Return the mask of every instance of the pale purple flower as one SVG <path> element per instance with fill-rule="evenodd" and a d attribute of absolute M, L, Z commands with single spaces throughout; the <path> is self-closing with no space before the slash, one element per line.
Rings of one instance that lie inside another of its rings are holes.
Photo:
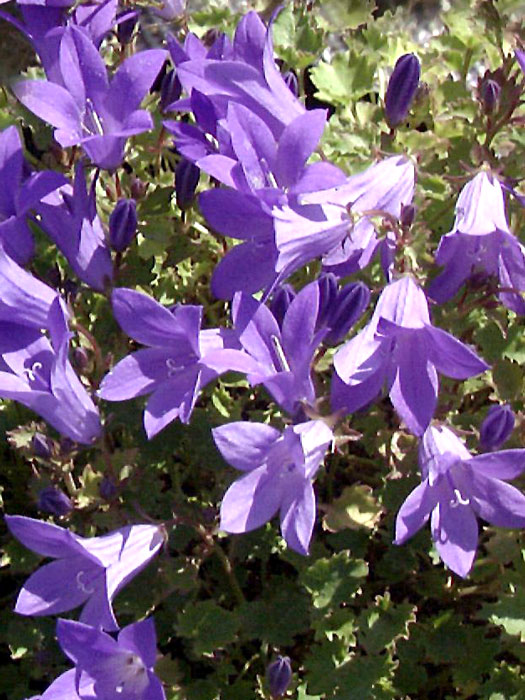
<path fill-rule="evenodd" d="M 19 264 L 26 264 L 33 255 L 34 249 L 33 237 L 27 223 L 27 214 L 36 206 L 40 200 L 65 182 L 65 178 L 61 175 L 50 171 L 28 174 L 18 130 L 12 125 L 0 133 L 0 240 L 6 252 Z"/>
<path fill-rule="evenodd" d="M 248 473 L 230 486 L 222 501 L 220 528 L 230 533 L 242 533 L 258 528 L 280 512 L 281 533 L 289 547 L 302 554 L 307 554 L 316 516 L 316 504 L 312 481 L 333 439 L 333 433 L 323 421 L 317 420 L 286 427 L 283 433 L 267 425 L 245 422 L 230 423 L 212 430 L 215 442 L 225 460 L 238 470 Z"/>
<path fill-rule="evenodd" d="M 317 257 L 322 257 L 323 268 L 340 276 L 352 274 L 367 266 L 375 254 L 380 250 L 384 274 L 390 279 L 396 240 L 391 231 L 382 241 L 377 236 L 375 219 L 399 219 L 403 207 L 411 203 L 414 191 L 415 173 L 413 163 L 403 156 L 393 156 L 371 166 L 365 170 L 328 189 L 318 188 L 319 192 L 303 190 L 298 199 L 300 207 L 275 206 L 272 212 L 275 222 L 275 242 L 278 252 L 276 267 L 280 279 Z"/>
<path fill-rule="evenodd" d="M 99 436 L 102 430 L 98 411 L 70 364 L 68 354 L 70 335 L 67 324 L 67 316 L 61 299 L 56 295 L 50 306 L 44 322 L 37 326 L 25 324 L 23 311 L 17 316 L 17 311 L 12 311 L 11 320 L 0 320 L 0 397 L 17 401 L 39 414 L 61 434 L 81 443 L 90 444 Z M 49 336 L 44 333 L 42 328 L 47 329 Z"/>
<path fill-rule="evenodd" d="M 157 646 L 155 628 L 153 618 L 131 624 L 121 630 L 116 639 L 105 633 L 81 622 L 59 619 L 57 623 L 57 639 L 63 651 L 75 665 L 74 669 L 67 671 L 54 681 L 42 696 L 42 700 L 165 700 L 165 694 L 160 681 L 154 672 L 157 655 Z"/>
<path fill-rule="evenodd" d="M 20 101 L 35 114 L 55 127 L 54 137 L 62 147 L 81 144 L 90 159 L 100 167 L 108 169 L 116 168 L 123 159 L 127 137 L 154 128 L 152 119 L 148 111 L 137 109 L 160 70 L 167 54 L 164 50 L 154 50 L 142 51 L 128 58 L 120 65 L 112 79 L 108 79 L 106 67 L 96 47 L 81 29 L 71 25 L 65 29 L 60 42 L 59 65 L 63 84 L 34 80 L 23 81 L 14 86 L 14 91 Z"/>
<path fill-rule="evenodd" d="M 111 401 L 120 401 L 151 393 L 144 414 L 144 424 L 147 435 L 150 439 L 174 419 L 178 418 L 184 423 L 188 423 L 201 390 L 221 373 L 229 370 L 250 371 L 256 365 L 247 354 L 238 349 L 233 331 L 218 328 L 201 330 L 202 306 L 177 305 L 170 310 L 144 294 L 128 289 L 115 289 L 112 296 L 113 311 L 116 319 L 126 333 L 140 343 L 149 346 L 125 357 L 106 375 L 100 387 L 99 397 Z"/>
<path fill-rule="evenodd" d="M 48 234 L 66 258 L 79 278 L 98 291 L 104 291 L 113 278 L 113 265 L 101 222 L 96 211 L 95 179 L 88 191 L 84 166 L 80 160 L 75 167 L 75 177 L 72 187 L 68 182 L 43 198 L 35 207 L 41 228 Z"/>
<path fill-rule="evenodd" d="M 489 367 L 475 352 L 448 333 L 431 325 L 428 304 L 424 293 L 411 276 L 405 276 L 388 285 L 382 292 L 371 320 L 364 329 L 341 348 L 334 357 L 335 373 L 332 384 L 332 410 L 356 411 L 369 403 L 386 387 L 394 407 L 411 432 L 419 436 L 426 430 L 435 411 L 438 391 L 438 372 L 456 379 L 464 379 L 482 372 Z"/>
<path fill-rule="evenodd" d="M 149 563 L 158 552 L 164 540 L 162 527 L 150 524 L 127 525 L 105 536 L 87 538 L 81 537 L 62 527 L 27 517 L 6 515 L 5 520 L 11 534 L 29 549 L 45 557 L 51 557 L 56 560 L 41 567 L 28 578 L 19 594 L 14 612 L 29 616 L 41 616 L 61 613 L 83 605 L 80 621 L 93 626 L 112 631 L 119 629 L 111 606 L 113 599 L 122 588 Z"/>
<path fill-rule="evenodd" d="M 472 568 L 477 548 L 478 534 L 477 516 L 493 525 L 505 527 L 525 527 L 525 495 L 505 482 L 519 476 L 525 469 L 525 450 L 520 449 L 508 450 L 472 457 L 463 443 L 450 429 L 443 426 L 431 426 L 426 431 L 421 442 L 419 459 L 423 480 L 409 495 L 398 512 L 396 524 L 395 544 L 401 545 L 423 527 L 431 516 L 432 539 L 443 562 L 459 576 L 466 577 Z"/>
<path fill-rule="evenodd" d="M 235 333 L 242 348 L 255 363 L 248 375 L 249 382 L 253 385 L 262 383 L 271 394 L 277 403 L 294 417 L 301 412 L 303 403 L 313 405 L 315 401 L 315 391 L 311 376 L 311 365 L 315 351 L 326 333 L 326 329 L 317 330 L 317 322 L 319 306 L 319 288 L 315 281 L 303 288 L 291 302 L 286 311 L 280 327 L 270 309 L 250 296 L 240 293 L 235 296 L 232 308 L 232 317 Z"/>
<path fill-rule="evenodd" d="M 439 303 L 445 302 L 454 296 L 465 281 L 479 273 L 498 278 L 502 290 L 497 294 L 504 305 L 519 314 L 525 314 L 525 302 L 520 293 L 525 291 L 525 248 L 509 230 L 506 218 L 504 198 L 501 184 L 495 175 L 482 171 L 466 184 L 459 195 L 456 206 L 456 217 L 452 231 L 442 237 L 436 255 L 436 263 L 446 268 L 429 284 L 428 295 Z"/>
<path fill-rule="evenodd" d="M 193 49 L 189 57 L 187 47 L 182 48 L 173 41 L 168 45 L 181 83 L 188 95 L 195 89 L 212 99 L 218 108 L 223 108 L 232 101 L 241 104 L 260 117 L 276 137 L 280 135 L 286 125 L 305 112 L 305 108 L 289 89 L 274 60 L 273 46 L 270 28 L 266 28 L 256 12 L 250 12 L 243 17 L 236 30 L 232 48 L 226 52 L 226 57 L 211 57 L 202 46 L 200 53 Z"/>

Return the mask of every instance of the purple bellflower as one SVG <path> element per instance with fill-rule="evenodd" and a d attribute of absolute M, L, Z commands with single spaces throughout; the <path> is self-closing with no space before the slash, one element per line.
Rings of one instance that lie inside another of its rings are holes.
<path fill-rule="evenodd" d="M 0 133 L 0 240 L 7 254 L 20 264 L 26 264 L 32 256 L 34 251 L 34 241 L 26 221 L 28 212 L 37 205 L 40 199 L 59 187 L 64 181 L 63 176 L 50 171 L 28 174 L 18 130 L 12 125 Z"/>
<path fill-rule="evenodd" d="M 303 288 L 291 302 L 285 313 L 280 327 L 270 309 L 250 296 L 240 293 L 235 296 L 232 308 L 232 316 L 234 329 L 241 347 L 253 360 L 256 366 L 248 374 L 248 381 L 253 385 L 262 383 L 280 406 L 294 417 L 300 415 L 302 402 L 313 406 L 315 402 L 315 392 L 311 376 L 311 365 L 315 351 L 326 333 L 326 329 L 316 330 L 319 305 L 319 287 L 315 281 Z"/>
<path fill-rule="evenodd" d="M 520 314 L 525 314 L 525 302 L 520 293 L 525 291 L 525 249 L 510 231 L 506 219 L 502 186 L 496 176 L 486 172 L 479 172 L 461 191 L 456 206 L 456 217 L 452 231 L 442 237 L 436 255 L 436 263 L 445 269 L 429 284 L 428 295 L 439 303 L 444 303 L 454 296 L 464 282 L 471 277 L 481 272 L 489 276 L 498 277 L 502 290 L 498 294 L 500 301 L 510 309 Z"/>
<path fill-rule="evenodd" d="M 395 66 L 389 81 L 385 97 L 385 113 L 388 124 L 391 128 L 395 128 L 406 118 L 419 84 L 420 70 L 420 66 L 419 61 L 414 54 L 405 54 L 398 59 Z"/>
<path fill-rule="evenodd" d="M 423 527 L 431 515 L 432 539 L 443 562 L 459 576 L 466 577 L 472 568 L 476 552 L 478 537 L 477 516 L 496 526 L 509 527 L 525 527 L 525 495 L 505 482 L 518 476 L 525 470 L 525 449 L 508 450 L 472 457 L 462 441 L 449 429 L 443 426 L 431 426 L 426 431 L 421 442 L 419 459 L 423 480 L 409 495 L 398 512 L 396 523 L 395 544 L 401 545 Z"/>
<path fill-rule="evenodd" d="M 56 560 L 41 567 L 28 578 L 19 594 L 14 612 L 29 616 L 39 616 L 59 614 L 84 604 L 80 620 L 89 625 L 111 631 L 119 629 L 111 606 L 113 599 L 122 588 L 149 563 L 158 552 L 164 540 L 162 526 L 143 524 L 122 527 L 107 535 L 89 538 L 81 537 L 59 526 L 23 516 L 13 516 L 5 515 L 5 519 L 11 534 L 29 549 L 45 557 L 51 557 Z"/>
<path fill-rule="evenodd" d="M 121 630 L 116 640 L 104 632 L 82 623 L 60 618 L 57 623 L 57 639 L 63 651 L 75 665 L 74 669 L 67 671 L 56 679 L 42 695 L 40 700 L 165 700 L 165 694 L 160 681 L 153 671 L 157 655 L 156 636 L 153 617 L 131 624 Z"/>
<path fill-rule="evenodd" d="M 280 511 L 281 532 L 289 547 L 302 554 L 307 555 L 315 521 L 316 505 L 312 481 L 333 439 L 332 431 L 323 421 L 317 420 L 286 427 L 283 433 L 267 425 L 245 422 L 235 422 L 213 429 L 212 433 L 217 447 L 226 461 L 238 470 L 248 473 L 230 486 L 222 501 L 220 528 L 230 533 L 243 533 L 258 528 Z"/>
<path fill-rule="evenodd" d="M 149 346 L 125 357 L 103 379 L 99 392 L 101 398 L 111 401 L 121 401 L 151 393 L 144 414 L 144 424 L 147 435 L 150 439 L 174 419 L 178 418 L 184 423 L 188 422 L 201 390 L 221 373 L 229 370 L 250 371 L 256 367 L 256 363 L 245 353 L 236 347 L 236 339 L 233 331 L 218 329 L 201 330 L 202 307 L 177 305 L 170 310 L 144 294 L 128 289 L 115 289 L 112 296 L 113 311 L 116 319 L 126 333 L 140 343 Z"/>
<path fill-rule="evenodd" d="M 227 104 L 233 101 L 243 105 L 262 119 L 275 136 L 279 137 L 286 125 L 305 112 L 305 108 L 289 89 L 274 60 L 273 46 L 270 27 L 268 30 L 255 12 L 251 12 L 243 17 L 236 30 L 232 46 L 226 53 L 225 57 L 212 58 L 201 51 L 199 57 L 193 57 L 189 60 L 184 60 L 184 52 L 176 42 L 169 43 L 170 52 L 176 65 L 180 82 L 188 95 L 195 89 L 212 99 L 219 110 L 225 110 Z"/>
<path fill-rule="evenodd" d="M 328 189 L 306 192 L 298 197 L 300 207 L 275 207 L 272 213 L 275 219 L 275 243 L 278 250 L 276 269 L 280 278 L 285 274 L 289 274 L 313 259 L 322 256 L 323 268 L 340 276 L 352 274 L 367 266 L 377 251 L 381 252 L 382 265 L 386 278 L 390 279 L 395 249 L 395 239 L 390 231 L 381 241 L 377 235 L 374 218 L 399 219 L 403 208 L 411 203 L 414 191 L 415 173 L 413 164 L 403 156 L 394 156 L 375 164 L 363 171 Z"/>
<path fill-rule="evenodd" d="M 42 199 L 35 209 L 39 217 L 39 224 L 59 248 L 79 278 L 98 291 L 104 291 L 106 287 L 113 277 L 113 269 L 110 252 L 107 245 L 102 224 L 96 212 L 95 179 L 88 192 L 83 163 L 79 161 L 76 166 L 73 186 L 67 183 Z"/>
<path fill-rule="evenodd" d="M 386 384 L 392 404 L 411 432 L 418 436 L 422 435 L 428 426 L 436 408 L 438 389 L 438 372 L 456 379 L 463 379 L 484 372 L 489 366 L 469 348 L 450 334 L 431 325 L 427 300 L 424 293 L 411 276 L 405 276 L 388 285 L 382 292 L 371 320 L 364 329 L 342 347 L 334 357 L 335 373 L 332 384 L 332 409 L 353 412 L 371 402 Z"/>
<path fill-rule="evenodd" d="M 18 322 L 14 311 L 10 320 L 0 320 L 0 397 L 17 401 L 39 414 L 64 436 L 84 444 L 91 444 L 100 434 L 102 430 L 98 411 L 70 364 L 68 354 L 70 334 L 67 325 L 67 316 L 61 299 L 57 295 L 49 308 L 45 323 L 35 328 Z M 43 333 L 42 328 L 48 329 L 49 337 Z"/>
<path fill-rule="evenodd" d="M 111 81 L 108 80 L 106 67 L 96 47 L 81 29 L 72 26 L 65 28 L 60 42 L 59 61 L 62 84 L 47 81 L 29 80 L 18 83 L 13 89 L 21 102 L 38 116 L 55 127 L 54 137 L 62 147 L 81 144 L 90 159 L 101 168 L 114 169 L 122 162 L 127 137 L 152 129 L 153 122 L 149 112 L 137 109 L 161 68 L 167 54 L 164 50 L 154 50 L 142 51 L 128 58 L 120 65 Z"/>

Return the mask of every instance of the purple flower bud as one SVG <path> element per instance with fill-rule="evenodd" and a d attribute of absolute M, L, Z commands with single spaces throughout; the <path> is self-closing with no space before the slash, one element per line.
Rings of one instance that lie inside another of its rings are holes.
<path fill-rule="evenodd" d="M 32 440 L 32 450 L 35 456 L 40 457 L 46 459 L 50 457 L 52 453 L 52 447 L 53 443 L 50 439 L 41 433 L 35 433 Z"/>
<path fill-rule="evenodd" d="M 161 87 L 160 107 L 163 112 L 167 111 L 170 105 L 175 102 L 181 97 L 182 87 L 175 70 L 172 69 L 166 73 L 162 80 Z"/>
<path fill-rule="evenodd" d="M 286 71 L 283 75 L 284 81 L 294 96 L 298 97 L 299 93 L 299 86 L 298 79 L 296 75 L 293 71 Z"/>
<path fill-rule="evenodd" d="M 185 210 L 189 208 L 193 201 L 200 176 L 200 169 L 193 163 L 183 157 L 177 166 L 175 173 L 175 178 L 176 200 L 178 206 L 181 210 Z"/>
<path fill-rule="evenodd" d="M 66 279 L 63 285 L 63 289 L 66 299 L 70 304 L 74 301 L 77 295 L 79 290 L 79 286 L 77 282 L 70 279 Z"/>
<path fill-rule="evenodd" d="M 108 477 L 104 477 L 100 483 L 99 488 L 99 492 L 101 497 L 107 501 L 111 501 L 117 494 L 118 490 L 113 480 Z"/>
<path fill-rule="evenodd" d="M 69 498 L 64 492 L 57 488 L 52 486 L 48 486 L 41 490 L 38 497 L 38 508 L 44 512 L 59 516 L 64 516 L 71 512 L 74 506 Z"/>
<path fill-rule="evenodd" d="M 269 664 L 266 674 L 268 687 L 273 698 L 278 698 L 284 695 L 290 684 L 292 677 L 292 672 L 289 657 L 278 656 L 276 660 Z"/>
<path fill-rule="evenodd" d="M 419 84 L 420 72 L 420 64 L 418 58 L 413 54 L 405 54 L 398 59 L 391 76 L 388 85 L 385 98 L 385 113 L 387 122 L 392 129 L 398 125 L 405 119 L 407 115 Z"/>
<path fill-rule="evenodd" d="M 270 305 L 270 309 L 281 328 L 282 323 L 287 310 L 296 295 L 296 292 L 290 284 L 283 284 L 273 295 Z"/>
<path fill-rule="evenodd" d="M 491 79 L 482 81 L 480 93 L 481 101 L 485 114 L 491 114 L 497 109 L 501 91 L 500 85 L 495 81 Z"/>
<path fill-rule="evenodd" d="M 515 415 L 508 404 L 492 405 L 481 425 L 480 432 L 480 444 L 485 449 L 498 449 L 509 437 L 514 429 L 515 421 Z"/>
<path fill-rule="evenodd" d="M 74 367 L 77 371 L 81 372 L 86 369 L 89 363 L 89 357 L 87 352 L 85 348 L 81 347 L 77 347 L 73 349 L 72 358 L 72 363 Z"/>
<path fill-rule="evenodd" d="M 415 216 L 417 208 L 413 204 L 405 205 L 401 205 L 400 220 L 402 226 L 408 228 L 412 226 Z"/>
<path fill-rule="evenodd" d="M 514 53 L 517 61 L 523 73 L 525 74 L 525 51 L 519 49 L 515 49 Z"/>
<path fill-rule="evenodd" d="M 131 11 L 129 10 L 125 10 L 118 13 L 116 17 L 117 27 L 117 37 L 120 44 L 123 45 L 129 43 L 131 39 L 137 23 L 139 12 L 135 10 Z"/>
<path fill-rule="evenodd" d="M 65 456 L 72 452 L 75 446 L 75 442 L 68 437 L 62 437 L 59 444 L 60 448 L 60 454 Z"/>
<path fill-rule="evenodd" d="M 167 21 L 174 20 L 184 14 L 186 2 L 185 0 L 164 0 L 161 6 L 152 8 L 156 14 L 160 16 Z"/>
<path fill-rule="evenodd" d="M 109 231 L 110 243 L 113 249 L 118 252 L 123 252 L 130 244 L 137 232 L 137 223 L 136 202 L 132 199 L 120 199 L 117 203 L 110 216 L 109 223 Z"/>
<path fill-rule="evenodd" d="M 339 343 L 347 333 L 350 328 L 358 321 L 368 306 L 370 299 L 370 292 L 367 286 L 361 282 L 347 284 L 339 293 L 334 303 L 334 305 L 329 323 L 330 331 L 324 339 L 324 343 L 335 345 Z"/>
<path fill-rule="evenodd" d="M 338 284 L 337 277 L 332 273 L 326 273 L 321 275 L 317 281 L 319 292 L 319 307 L 316 324 L 317 329 L 330 324 L 330 319 L 334 309 L 334 305 L 338 294 Z"/>

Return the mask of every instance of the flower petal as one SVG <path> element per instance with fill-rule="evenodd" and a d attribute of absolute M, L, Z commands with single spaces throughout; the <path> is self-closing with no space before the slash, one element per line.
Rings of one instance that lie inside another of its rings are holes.
<path fill-rule="evenodd" d="M 247 532 L 259 527 L 268 521 L 276 514 L 282 499 L 281 489 L 275 479 L 273 472 L 269 472 L 266 465 L 255 469 L 233 483 L 227 491 L 222 501 L 220 512 L 221 516 L 220 529 L 230 533 L 238 533 Z"/>
<path fill-rule="evenodd" d="M 414 489 L 408 496 L 398 512 L 396 520 L 396 528 L 394 544 L 398 545 L 402 545 L 420 529 L 424 526 L 437 502 L 436 496 L 426 480 Z"/>
<path fill-rule="evenodd" d="M 241 421 L 231 423 L 212 429 L 213 438 L 217 447 L 226 461 L 235 468 L 244 471 L 252 470 L 258 467 L 263 463 L 270 448 L 280 436 L 280 432 L 269 425 Z"/>
<path fill-rule="evenodd" d="M 478 473 L 489 478 L 497 479 L 510 480 L 520 476 L 525 470 L 525 449 L 509 449 L 477 456 L 466 462 L 466 465 L 472 468 L 474 474 Z"/>
<path fill-rule="evenodd" d="M 489 367 L 474 351 L 450 334 L 438 327 L 426 326 L 426 348 L 429 359 L 440 373 L 456 379 L 464 379 L 486 371 Z"/>
<path fill-rule="evenodd" d="M 313 487 L 310 480 L 306 480 L 298 485 L 294 490 L 287 488 L 284 495 L 280 513 L 282 534 L 289 547 L 300 554 L 307 555 L 315 521 L 316 511 L 316 502 Z"/>
<path fill-rule="evenodd" d="M 153 668 L 156 662 L 157 648 L 157 644 L 154 618 L 150 618 L 131 624 L 121 630 L 118 636 L 118 642 L 119 646 L 130 650 L 140 656 L 146 667 Z"/>
<path fill-rule="evenodd" d="M 444 563 L 454 572 L 462 577 L 467 577 L 472 567 L 476 553 L 478 537 L 478 528 L 476 518 L 470 506 L 456 503 L 452 507 L 447 500 L 443 499 L 433 511 L 431 520 L 432 536 L 437 550 Z"/>
<path fill-rule="evenodd" d="M 43 556 L 54 557 L 65 557 L 78 555 L 83 551 L 82 546 L 70 531 L 51 523 L 48 523 L 28 517 L 15 515 L 14 516 L 6 515 L 5 520 L 11 534 L 29 549 Z"/>

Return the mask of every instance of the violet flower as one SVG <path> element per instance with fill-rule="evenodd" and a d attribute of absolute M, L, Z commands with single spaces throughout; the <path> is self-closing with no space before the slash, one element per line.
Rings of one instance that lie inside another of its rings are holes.
<path fill-rule="evenodd" d="M 462 577 L 466 577 L 472 568 L 476 552 L 478 537 L 477 516 L 493 525 L 505 527 L 525 527 L 525 495 L 505 482 L 518 476 L 525 470 L 525 450 L 520 449 L 508 450 L 472 457 L 461 440 L 449 429 L 443 426 L 431 426 L 426 431 L 421 442 L 419 459 L 423 480 L 409 495 L 398 512 L 396 524 L 395 544 L 401 545 L 423 527 L 431 515 L 432 539 L 443 562 L 454 572 Z"/>
<path fill-rule="evenodd" d="M 111 401 L 121 401 L 151 393 L 144 414 L 144 424 L 147 435 L 150 439 L 174 419 L 178 418 L 184 423 L 188 423 L 201 390 L 211 381 L 227 370 L 252 371 L 256 365 L 247 354 L 236 348 L 236 341 L 233 332 L 220 329 L 201 330 L 202 307 L 177 305 L 170 310 L 144 294 L 128 289 L 115 289 L 112 296 L 113 311 L 116 319 L 126 333 L 140 343 L 150 346 L 125 357 L 109 372 L 103 380 L 98 393 L 101 398 Z"/>
<path fill-rule="evenodd" d="M 298 417 L 302 409 L 301 403 L 313 405 L 315 401 L 315 391 L 311 376 L 311 366 L 314 353 L 327 331 L 325 328 L 317 330 L 317 321 L 319 305 L 319 286 L 314 282 L 304 288 L 292 300 L 285 313 L 280 328 L 276 319 L 269 308 L 247 295 L 241 293 L 235 296 L 232 308 L 232 315 L 234 330 L 240 345 L 255 364 L 247 376 L 249 382 L 253 385 L 262 383 L 278 404 L 293 416 Z"/>
<path fill-rule="evenodd" d="M 121 630 L 116 640 L 106 633 L 80 622 L 60 618 L 57 623 L 57 639 L 63 651 L 75 665 L 74 669 L 67 671 L 55 680 L 41 696 L 41 700 L 157 700 L 165 700 L 165 694 L 160 681 L 154 672 L 157 655 L 156 635 L 153 618 L 131 624 Z"/>
<path fill-rule="evenodd" d="M 74 507 L 72 502 L 65 492 L 53 486 L 48 486 L 39 491 L 37 504 L 38 510 L 58 516 L 64 516 L 70 513 Z"/>
<path fill-rule="evenodd" d="M 364 171 L 348 178 L 334 187 L 317 191 L 306 191 L 298 197 L 300 207 L 276 206 L 272 212 L 275 222 L 275 242 L 278 252 L 276 267 L 280 279 L 315 258 L 322 257 L 323 268 L 340 276 L 350 275 L 367 266 L 375 254 L 380 250 L 384 275 L 390 279 L 395 249 L 395 238 L 391 232 L 382 239 L 378 238 L 374 218 L 399 219 L 403 208 L 411 203 L 414 191 L 415 173 L 413 164 L 403 156 L 393 156 L 371 166 Z"/>
<path fill-rule="evenodd" d="M 84 444 L 91 444 L 100 434 L 102 430 L 98 411 L 73 369 L 68 359 L 68 352 L 70 335 L 62 300 L 57 295 L 50 306 L 45 323 L 35 328 L 18 322 L 16 313 L 12 314 L 12 320 L 0 320 L 0 397 L 17 401 L 39 414 L 59 432 L 71 439 Z M 48 329 L 49 338 L 43 333 L 42 328 Z"/>
<path fill-rule="evenodd" d="M 496 176 L 483 171 L 478 173 L 462 190 L 456 203 L 456 217 L 452 231 L 442 237 L 436 255 L 436 261 L 438 265 L 444 266 L 444 270 L 429 284 L 428 295 L 439 303 L 444 303 L 453 297 L 466 280 L 481 272 L 489 276 L 498 277 L 502 290 L 497 295 L 505 306 L 519 314 L 525 314 L 525 302 L 520 293 L 525 291 L 525 248 L 509 230 L 505 214 L 505 208 L 502 186 Z"/>
<path fill-rule="evenodd" d="M 280 512 L 281 532 L 289 547 L 302 554 L 307 554 L 315 520 L 316 506 L 312 481 L 333 438 L 332 432 L 323 421 L 317 420 L 286 427 L 283 433 L 267 425 L 245 422 L 235 422 L 213 429 L 212 433 L 216 444 L 224 459 L 235 468 L 248 473 L 230 486 L 222 501 L 220 528 L 230 533 L 248 532 L 261 526 Z"/>
<path fill-rule="evenodd" d="M 388 285 L 382 292 L 371 320 L 364 329 L 341 348 L 334 357 L 335 373 L 332 384 L 332 409 L 353 412 L 372 401 L 386 384 L 392 404 L 411 432 L 420 437 L 428 426 L 436 408 L 438 389 L 438 372 L 456 379 L 463 379 L 484 372 L 489 366 L 469 348 L 450 334 L 431 325 L 428 304 L 424 293 L 411 276 L 405 276 Z"/>
<path fill-rule="evenodd" d="M 26 221 L 29 211 L 35 207 L 41 199 L 64 183 L 64 178 L 60 174 L 49 171 L 28 174 L 18 130 L 12 125 L 0 133 L 0 239 L 6 252 L 19 264 L 26 264 L 34 253 L 34 244 L 33 237 Z"/>
<path fill-rule="evenodd" d="M 226 57 L 213 58 L 203 49 L 198 56 L 195 50 L 189 60 L 184 60 L 186 52 L 173 40 L 168 44 L 181 84 L 188 94 L 195 89 L 212 99 L 217 106 L 224 106 L 233 101 L 241 104 L 260 117 L 267 125 L 273 134 L 278 138 L 286 125 L 305 112 L 305 108 L 289 89 L 274 60 L 273 46 L 270 28 L 266 28 L 256 12 L 249 12 L 241 20 L 236 30 L 232 46 L 226 53 Z"/>
<path fill-rule="evenodd" d="M 104 291 L 113 278 L 113 267 L 102 224 L 96 212 L 95 179 L 88 192 L 83 162 L 79 161 L 76 165 L 73 186 L 66 184 L 42 199 L 35 207 L 41 227 L 60 249 L 79 278 L 98 291 Z"/>
<path fill-rule="evenodd" d="M 20 591 L 14 612 L 29 616 L 40 616 L 58 614 L 84 605 L 80 618 L 81 622 L 110 631 L 119 629 L 111 606 L 113 599 L 124 586 L 147 565 L 158 552 L 164 540 L 162 526 L 147 524 L 125 526 L 107 535 L 89 538 L 81 537 L 62 527 L 23 516 L 6 515 L 5 520 L 11 534 L 30 550 L 45 557 L 51 557 L 56 560 L 43 566 L 30 576 Z"/>
<path fill-rule="evenodd" d="M 279 655 L 272 663 L 268 665 L 266 672 L 266 677 L 270 693 L 273 698 L 284 696 L 292 680 L 292 671 L 289 657 Z"/>
<path fill-rule="evenodd" d="M 47 81 L 29 80 L 18 83 L 14 88 L 15 94 L 24 105 L 38 116 L 55 127 L 54 137 L 62 147 L 81 144 L 90 159 L 101 168 L 114 169 L 120 164 L 124 156 L 124 146 L 128 137 L 153 128 L 153 120 L 147 111 L 137 109 L 159 72 L 166 57 L 165 50 L 150 50 L 140 52 L 128 58 L 120 65 L 111 81 L 108 80 L 106 67 L 95 46 L 79 27 L 71 26 L 64 30 L 60 44 L 60 67 L 63 85 Z"/>

